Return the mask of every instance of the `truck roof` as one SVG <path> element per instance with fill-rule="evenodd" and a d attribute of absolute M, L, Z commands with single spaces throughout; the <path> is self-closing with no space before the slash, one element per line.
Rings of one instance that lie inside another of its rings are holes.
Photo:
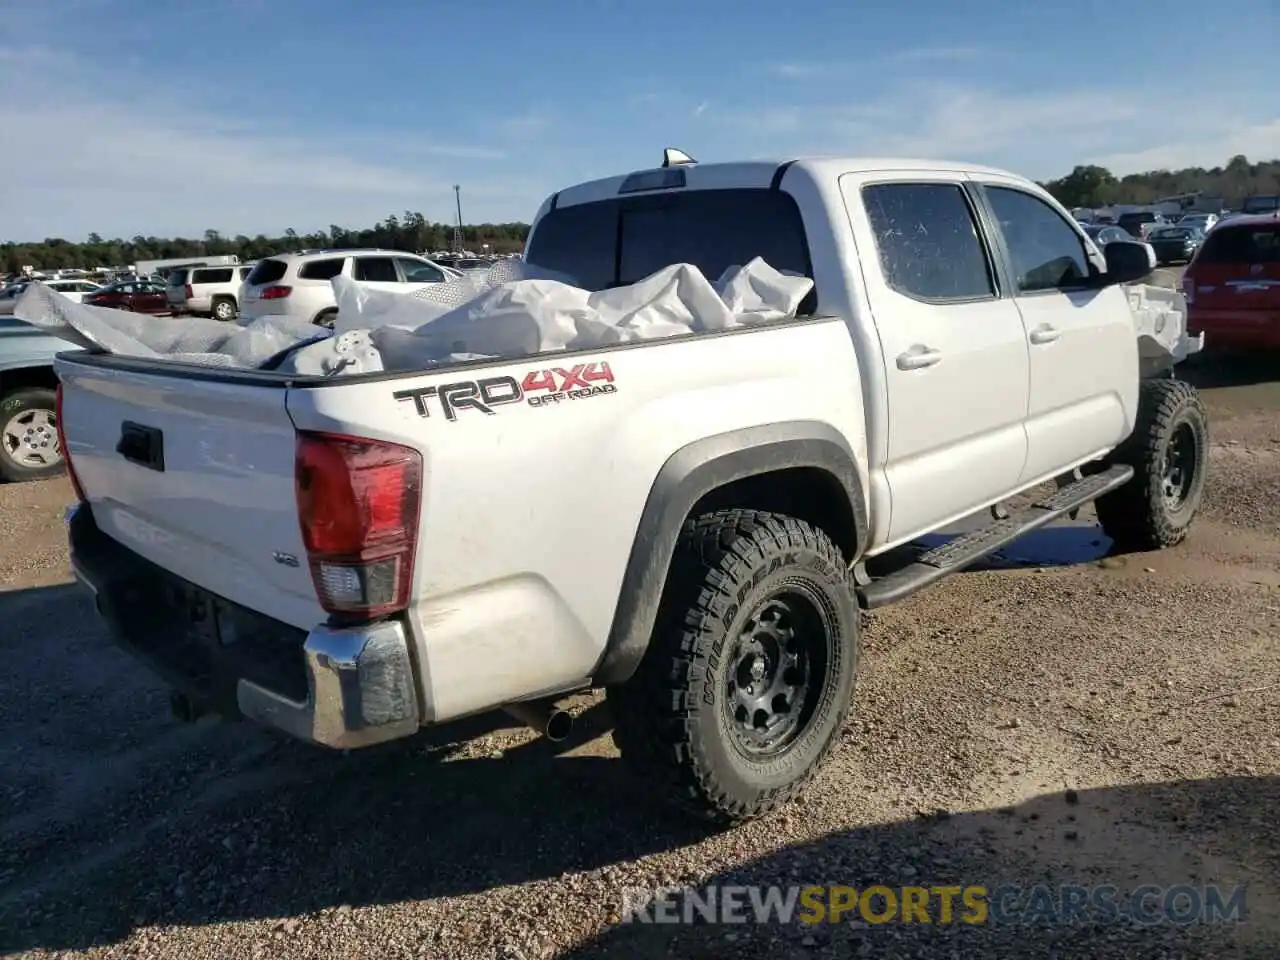
<path fill-rule="evenodd" d="M 893 158 L 832 155 L 730 162 L 682 164 L 672 168 L 685 171 L 686 185 L 690 189 L 766 188 L 781 171 L 793 167 L 805 170 L 817 179 L 825 179 L 847 173 L 861 173 L 885 170 L 949 171 L 1013 176 L 1017 175 L 1001 169 L 969 163 L 915 158 Z M 649 168 L 578 184 L 564 189 L 553 196 L 556 206 L 577 204 L 616 197 L 628 177 L 661 169 Z"/>

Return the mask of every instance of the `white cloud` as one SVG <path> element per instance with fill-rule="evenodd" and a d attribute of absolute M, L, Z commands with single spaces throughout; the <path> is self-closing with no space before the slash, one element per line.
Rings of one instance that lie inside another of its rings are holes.
<path fill-rule="evenodd" d="M 1253 116 L 1242 113 L 1240 100 L 1225 93 L 1191 95 L 1171 89 L 1091 89 L 1013 93 L 960 83 L 897 83 L 883 96 L 865 96 L 852 105 L 838 103 L 786 105 L 720 112 L 719 118 L 735 131 L 734 138 L 749 151 L 767 151 L 768 156 L 817 153 L 891 157 L 929 157 L 992 163 L 1041 179 L 1063 175 L 1078 163 L 1099 162 L 1120 173 L 1170 166 L 1223 164 L 1233 153 L 1243 153 L 1255 160 L 1280 156 L 1280 119 L 1263 104 Z"/>
<path fill-rule="evenodd" d="M 432 142 L 429 130 L 351 135 L 349 143 L 325 133 L 284 136 L 266 131 L 241 117 L 223 115 L 140 95 L 127 76 L 114 75 L 107 85 L 81 64 L 45 47 L 0 46 L 0 126 L 6 145 L 0 152 L 0 240 L 32 240 L 55 235 L 79 240 L 92 231 L 111 236 L 197 234 L 209 227 L 230 234 L 261 231 L 275 234 L 292 225 L 301 232 L 330 225 L 363 226 L 404 208 L 422 210 L 430 218 L 452 221 L 452 183 L 462 182 L 470 220 L 510 217 L 510 210 L 531 209 L 555 184 L 539 184 L 535 178 L 476 177 L 475 165 L 507 156 L 499 145 Z M 509 131 L 528 136 L 546 127 L 527 116 L 514 120 Z"/>

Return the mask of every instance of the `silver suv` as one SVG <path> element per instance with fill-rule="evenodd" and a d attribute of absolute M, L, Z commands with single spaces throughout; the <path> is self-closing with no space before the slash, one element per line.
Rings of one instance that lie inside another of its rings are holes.
<path fill-rule="evenodd" d="M 239 292 L 241 285 L 251 272 L 255 264 L 218 266 L 198 266 L 177 268 L 169 273 L 166 286 L 166 298 L 173 312 L 208 316 L 224 321 L 234 320 L 239 313 Z"/>

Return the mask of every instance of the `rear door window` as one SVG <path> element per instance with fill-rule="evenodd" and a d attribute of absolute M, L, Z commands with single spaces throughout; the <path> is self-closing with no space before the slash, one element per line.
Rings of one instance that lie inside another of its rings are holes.
<path fill-rule="evenodd" d="M 995 297 L 994 274 L 969 203 L 960 185 L 943 183 L 892 183 L 864 186 L 862 196 L 875 236 L 881 267 L 889 287 L 906 296 L 927 301 L 963 301 Z"/>
<path fill-rule="evenodd" d="M 1259 227 L 1240 225 L 1236 226 L 1220 226 L 1209 233 L 1198 257 L 1198 263 L 1247 265 L 1269 263 L 1280 263 L 1280 225 L 1274 226 L 1265 225 Z"/>
<path fill-rule="evenodd" d="M 389 257 L 357 257 L 355 265 L 355 279 L 359 281 L 396 283 L 400 280 L 393 259 Z"/>

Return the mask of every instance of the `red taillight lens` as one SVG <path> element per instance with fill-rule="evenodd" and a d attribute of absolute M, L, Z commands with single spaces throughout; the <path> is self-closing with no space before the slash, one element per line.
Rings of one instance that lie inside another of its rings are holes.
<path fill-rule="evenodd" d="M 290 286 L 273 285 L 267 287 L 261 291 L 260 298 L 264 300 L 270 300 L 286 298 L 291 294 L 292 290 Z"/>
<path fill-rule="evenodd" d="M 192 285 L 188 283 L 185 286 L 185 296 L 188 300 L 193 298 L 193 292 Z"/>
<path fill-rule="evenodd" d="M 404 609 L 408 605 L 416 545 L 422 482 L 422 458 L 414 448 L 375 440 L 324 433 L 299 432 L 295 460 L 295 487 L 301 530 L 317 595 L 324 609 L 333 614 L 377 617 Z"/>
<path fill-rule="evenodd" d="M 77 498 L 81 502 L 87 502 L 87 498 L 76 473 L 71 459 L 70 452 L 66 439 L 63 420 L 63 389 L 61 383 L 56 387 L 55 412 L 55 422 L 60 451 L 66 467 L 67 474 Z"/>

